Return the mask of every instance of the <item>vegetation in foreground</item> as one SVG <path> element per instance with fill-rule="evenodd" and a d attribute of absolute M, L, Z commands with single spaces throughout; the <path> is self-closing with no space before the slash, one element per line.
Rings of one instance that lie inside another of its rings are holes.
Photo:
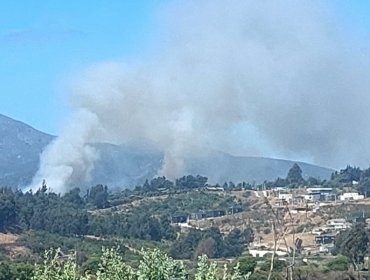
<path fill-rule="evenodd" d="M 270 269 L 270 264 L 268 260 L 259 260 L 260 266 L 257 265 L 257 260 L 250 256 L 245 257 L 233 262 L 226 261 L 222 264 L 208 259 L 206 255 L 199 256 L 194 264 L 172 259 L 168 255 L 157 249 L 142 251 L 140 253 L 141 258 L 137 265 L 133 266 L 125 262 L 118 249 L 113 248 L 109 249 L 102 249 L 102 254 L 97 265 L 97 271 L 83 271 L 78 264 L 78 258 L 76 254 L 64 255 L 60 249 L 46 251 L 44 255 L 43 262 L 32 267 L 24 267 L 18 271 L 17 275 L 9 269 L 7 270 L 4 265 L 0 265 L 0 280 L 9 280 L 190 280 L 247 280 L 273 279 L 277 280 L 292 279 L 303 280 L 334 279 L 338 280 L 353 279 L 360 279 L 345 270 L 349 269 L 346 257 L 340 256 L 326 264 L 326 270 L 319 266 L 301 266 L 295 271 L 290 279 L 284 270 L 284 261 L 275 260 L 273 270 Z M 339 272 L 328 272 L 329 267 Z"/>
<path fill-rule="evenodd" d="M 207 192 L 207 178 L 200 176 L 185 176 L 172 182 L 163 177 L 156 178 L 132 189 L 114 193 L 101 185 L 91 187 L 84 196 L 79 189 L 73 189 L 62 196 L 48 191 L 45 185 L 36 192 L 23 192 L 9 188 L 0 188 L 0 232 L 12 232 L 18 235 L 17 245 L 26 247 L 32 252 L 29 257 L 10 258 L 0 246 L 0 280 L 60 279 L 184 279 L 287 279 L 287 263 L 276 259 L 271 270 L 271 258 L 255 258 L 244 255 L 250 242 L 254 240 L 254 228 L 248 227 L 241 230 L 236 228 L 227 233 L 223 232 L 217 227 L 210 227 L 205 230 L 189 229 L 184 232 L 171 223 L 171 217 L 178 214 L 187 215 L 200 210 L 221 209 L 237 206 L 246 211 L 250 211 L 248 203 L 233 195 L 233 191 L 245 190 L 246 195 L 250 189 L 260 188 L 243 182 L 236 184 L 230 182 L 223 184 L 223 193 Z M 297 262 L 291 279 L 357 279 L 363 273 L 365 258 L 368 254 L 368 231 L 360 224 L 338 235 L 334 252 L 339 256 L 327 260 L 308 264 Z M 285 179 L 278 179 L 274 182 L 265 182 L 264 188 L 283 186 L 290 188 L 316 184 L 340 189 L 353 188 L 352 181 L 360 182 L 354 187 L 365 195 L 370 187 L 370 168 L 365 170 L 349 167 L 333 174 L 329 181 L 322 181 L 311 178 L 305 181 L 298 165 L 294 165 Z M 170 268 L 162 268 L 170 278 L 139 278 L 144 256 L 155 252 L 172 264 L 176 263 L 176 271 L 182 272 L 176 276 L 170 273 Z M 107 257 L 110 253 L 117 267 L 125 268 L 126 278 L 105 278 L 103 263 L 107 263 Z M 205 261 L 201 258 L 213 272 L 207 276 L 195 278 L 198 271 L 193 262 L 203 255 L 217 259 L 217 263 Z M 42 264 L 42 255 L 45 250 L 60 247 L 60 252 L 48 251 Z M 225 262 L 228 257 L 229 268 L 225 271 L 220 263 Z M 107 250 L 101 251 L 101 247 L 110 248 L 120 246 L 119 250 Z M 356 269 L 356 278 L 347 271 Z M 146 253 L 139 250 L 142 248 L 153 248 Z M 367 214 L 367 209 L 360 209 L 363 216 Z M 131 276 L 127 276 L 127 271 L 131 271 Z M 73 250 L 76 254 L 69 257 Z M 53 276 L 44 276 L 53 272 Z M 35 269 L 34 262 L 39 264 Z M 71 277 L 64 273 L 72 273 Z"/>

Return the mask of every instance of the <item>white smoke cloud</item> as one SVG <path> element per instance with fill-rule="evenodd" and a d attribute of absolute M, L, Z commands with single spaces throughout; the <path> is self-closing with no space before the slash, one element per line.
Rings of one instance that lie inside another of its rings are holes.
<path fill-rule="evenodd" d="M 161 50 L 153 51 L 151 56 L 131 63 L 105 63 L 93 66 L 75 80 L 71 94 L 71 102 L 77 114 L 63 133 L 42 155 L 40 169 L 34 181 L 45 178 L 50 186 L 60 191 L 77 182 L 86 181 L 98 157 L 89 144 L 96 141 L 152 146 L 160 149 L 166 154 L 161 172 L 171 178 L 182 174 L 186 158 L 199 153 L 205 147 L 245 154 L 307 158 L 318 164 L 336 167 L 348 164 L 368 165 L 370 153 L 370 128 L 367 124 L 370 114 L 369 49 L 361 44 L 350 39 L 350 34 L 338 27 L 339 22 L 330 12 L 326 1 L 291 1 L 203 0 L 198 1 L 173 1 L 160 11 L 161 25 L 165 29 L 161 35 Z M 265 153 L 274 150 L 274 155 Z"/>
<path fill-rule="evenodd" d="M 99 157 L 98 153 L 86 141 L 92 137 L 99 125 L 96 116 L 87 110 L 81 109 L 76 111 L 60 137 L 59 137 L 43 151 L 40 159 L 41 163 L 40 168 L 34 178 L 30 188 L 37 189 L 41 186 L 41 182 L 47 178 L 47 183 L 51 190 L 58 193 L 65 191 L 67 186 L 82 184 L 89 181 L 90 177 L 90 173 L 93 169 L 94 163 Z"/>

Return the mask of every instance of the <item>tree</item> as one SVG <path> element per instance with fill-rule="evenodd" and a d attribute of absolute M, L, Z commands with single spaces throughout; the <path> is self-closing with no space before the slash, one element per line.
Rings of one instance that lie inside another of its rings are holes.
<path fill-rule="evenodd" d="M 176 180 L 176 187 L 180 188 L 181 189 L 195 189 L 204 188 L 207 182 L 208 179 L 209 178 L 198 175 L 195 177 L 191 175 L 187 175 L 189 176 L 184 176 Z"/>
<path fill-rule="evenodd" d="M 308 185 L 312 186 L 317 185 L 321 184 L 320 183 L 320 180 L 314 177 L 312 177 L 310 176 L 307 181 Z"/>
<path fill-rule="evenodd" d="M 205 255 L 210 258 L 214 258 L 217 254 L 217 246 L 216 242 L 212 237 L 208 237 L 208 238 L 201 240 L 198 245 L 194 253 L 196 258 L 199 256 Z"/>
<path fill-rule="evenodd" d="M 118 249 L 112 249 L 103 249 L 103 254 L 102 254 L 100 262 L 98 266 L 97 276 L 96 280 L 109 280 L 114 279 L 125 280 L 129 280 L 134 279 L 134 273 L 131 267 L 127 266 L 123 261 L 123 259 L 118 253 Z"/>
<path fill-rule="evenodd" d="M 210 263 L 208 260 L 207 256 L 203 255 L 205 256 L 199 256 L 198 258 L 197 271 L 195 275 L 195 280 L 210 280 L 217 279 L 217 267 L 216 263 Z"/>
<path fill-rule="evenodd" d="M 239 268 L 242 275 L 248 275 L 254 272 L 255 269 L 257 265 L 257 259 L 250 255 L 239 259 L 238 258 L 239 264 Z"/>
<path fill-rule="evenodd" d="M 13 194 L 10 190 L 4 189 L 3 189 L 1 194 L 0 192 L 0 231 L 2 231 L 7 230 L 16 225 L 17 215 L 16 211 L 16 207 Z"/>
<path fill-rule="evenodd" d="M 368 246 L 369 240 L 366 229 L 365 223 L 356 223 L 352 228 L 342 232 L 336 237 L 335 244 L 334 253 L 338 253 L 348 258 L 354 266 L 357 271 L 358 269 L 358 265 L 364 261 L 364 258 L 368 250 Z"/>
<path fill-rule="evenodd" d="M 341 169 L 338 173 L 337 171 L 332 174 L 331 176 L 331 180 L 334 181 L 345 184 L 348 183 L 352 183 L 352 181 L 359 181 L 361 178 L 363 173 L 359 167 L 353 167 L 348 165 L 345 169 Z"/>
<path fill-rule="evenodd" d="M 349 267 L 348 266 L 348 261 L 347 257 L 339 255 L 334 259 L 328 262 L 327 267 L 332 271 L 347 271 Z"/>
<path fill-rule="evenodd" d="M 197 247 L 199 243 L 202 239 L 203 238 L 203 234 L 201 230 L 194 229 L 190 229 L 189 233 L 185 235 L 182 235 L 179 239 L 174 242 L 170 250 L 170 255 L 175 258 L 180 259 L 190 259 L 193 255 L 194 251 Z"/>
<path fill-rule="evenodd" d="M 175 280 L 184 280 L 189 279 L 189 274 L 186 270 L 183 262 L 174 260 L 158 249 L 141 251 L 141 259 L 138 267 L 134 268 L 124 262 L 123 258 L 118 254 L 118 249 L 104 249 L 98 265 L 98 271 L 95 273 L 88 272 L 82 276 L 79 274 L 74 255 L 67 260 L 63 260 L 62 253 L 59 249 L 46 251 L 44 258 L 44 263 L 35 267 L 34 275 L 30 280 Z M 239 264 L 237 264 L 232 267 L 224 266 L 223 275 L 219 273 L 216 262 L 210 262 L 206 256 L 200 256 L 198 259 L 197 268 L 195 272 L 195 280 L 238 280 L 249 279 L 244 277 L 240 271 Z M 3 275 L 10 275 L 6 267 Z M 5 280 L 14 280 L 12 278 Z"/>
<path fill-rule="evenodd" d="M 288 174 L 286 180 L 289 184 L 301 184 L 305 181 L 304 180 L 302 176 L 302 171 L 298 164 L 296 163 L 294 163 L 294 164 L 288 172 Z"/>
<path fill-rule="evenodd" d="M 64 194 L 63 199 L 64 200 L 69 203 L 72 203 L 74 206 L 82 208 L 85 204 L 83 199 L 81 198 L 80 194 L 80 190 L 79 188 L 75 188 Z"/>
<path fill-rule="evenodd" d="M 98 209 L 103 209 L 109 207 L 108 196 L 108 189 L 106 185 L 105 187 L 102 185 L 96 185 L 89 190 L 87 194 L 87 201 L 91 203 Z"/>
<path fill-rule="evenodd" d="M 287 180 L 283 179 L 279 177 L 275 180 L 274 185 L 274 187 L 279 188 L 285 187 L 287 184 L 288 183 Z"/>
<path fill-rule="evenodd" d="M 64 263 L 60 261 L 60 256 L 61 252 L 59 248 L 56 250 L 50 250 L 45 252 L 44 257 L 44 261 L 43 265 L 37 265 L 34 271 L 34 274 L 31 280 L 78 280 L 76 264 L 74 262 L 73 256 L 71 257 Z"/>
<path fill-rule="evenodd" d="M 185 269 L 182 263 L 176 261 L 169 257 L 164 253 L 157 249 L 153 249 L 155 250 L 142 251 L 142 258 L 139 265 L 138 272 L 138 280 L 169 280 L 174 279 L 183 280 L 187 279 Z"/>

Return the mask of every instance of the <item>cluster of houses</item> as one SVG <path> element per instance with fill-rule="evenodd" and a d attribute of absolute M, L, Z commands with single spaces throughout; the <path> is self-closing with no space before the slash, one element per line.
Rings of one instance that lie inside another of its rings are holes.
<path fill-rule="evenodd" d="M 306 188 L 302 193 L 298 194 L 293 194 L 293 191 L 284 188 L 280 188 L 273 190 L 274 195 L 278 198 L 278 204 L 298 204 L 303 203 L 308 204 L 312 204 L 323 202 L 334 202 L 338 201 L 343 202 L 363 200 L 365 197 L 356 192 L 343 192 L 342 194 L 338 195 L 334 192 L 332 188 L 322 187 L 313 187 L 309 188 Z"/>
<path fill-rule="evenodd" d="M 312 252 L 327 253 L 333 249 L 336 236 L 339 232 L 347 229 L 351 227 L 351 223 L 349 223 L 344 219 L 331 219 L 326 222 L 325 226 L 313 229 L 311 233 L 314 235 L 314 244 L 305 244 L 305 248 L 303 248 L 303 240 L 297 237 L 294 245 L 297 254 L 304 253 Z M 268 254 L 273 254 L 273 249 L 269 246 L 260 244 L 257 242 L 252 245 L 249 249 L 249 253 L 255 257 L 262 257 Z M 280 245 L 275 252 L 277 256 L 282 257 L 289 256 L 290 252 L 292 252 L 293 248 L 288 248 L 288 252 L 286 247 Z"/>
<path fill-rule="evenodd" d="M 316 186 L 299 189 L 276 188 L 276 189 L 263 191 L 263 196 L 272 198 L 272 205 L 276 207 L 289 206 L 290 211 L 292 214 L 299 213 L 316 212 L 323 205 L 328 205 L 338 203 L 349 203 L 364 200 L 365 196 L 360 194 L 357 192 L 343 192 L 339 194 L 333 188 L 327 187 Z M 351 227 L 353 225 L 344 219 L 337 219 L 339 218 L 326 221 L 325 225 L 315 228 L 310 232 L 313 236 L 313 243 L 305 244 L 306 253 L 311 252 L 329 253 L 334 246 L 335 239 L 338 233 Z M 271 253 L 272 248 L 264 247 L 258 244 L 254 244 L 249 250 L 252 255 L 261 256 Z M 285 248 L 278 248 L 276 254 L 281 257 L 289 255 Z"/>
<path fill-rule="evenodd" d="M 365 197 L 356 192 L 344 192 L 338 195 L 335 192 L 332 188 L 318 186 L 316 187 L 306 188 L 303 190 L 293 192 L 292 190 L 283 189 L 275 190 L 274 196 L 277 198 L 277 205 L 291 205 L 296 206 L 291 209 L 292 213 L 303 211 L 301 212 L 311 211 L 315 212 L 321 203 L 341 203 L 359 201 L 365 199 Z M 340 231 L 345 230 L 351 227 L 351 223 L 349 223 L 344 219 L 332 219 L 327 221 L 325 225 L 312 230 L 312 234 L 315 235 L 314 241 L 315 245 L 319 248 L 319 252 L 325 253 L 329 252 L 334 245 L 334 241 L 336 236 Z"/>
<path fill-rule="evenodd" d="M 341 218 L 336 218 L 338 219 L 332 219 L 328 220 L 324 226 L 317 228 L 313 229 L 311 233 L 315 235 L 315 242 L 316 246 L 319 246 L 319 251 L 323 253 L 327 253 L 328 252 L 334 247 L 334 243 L 336 235 L 341 231 L 345 230 L 351 227 L 351 223 L 347 222 L 345 219 Z"/>
<path fill-rule="evenodd" d="M 217 209 L 201 210 L 197 212 L 192 213 L 189 215 L 185 214 L 181 214 L 173 215 L 171 218 L 171 222 L 174 224 L 178 224 L 187 223 L 189 219 L 190 220 L 199 220 L 213 218 L 236 214 L 242 212 L 243 210 L 242 206 L 238 205 L 233 206 L 229 207 L 226 209 Z"/>

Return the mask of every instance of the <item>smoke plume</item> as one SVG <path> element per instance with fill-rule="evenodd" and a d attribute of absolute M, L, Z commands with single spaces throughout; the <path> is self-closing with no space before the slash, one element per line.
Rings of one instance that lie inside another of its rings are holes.
<path fill-rule="evenodd" d="M 88 180 L 95 162 L 100 157 L 89 143 L 96 142 L 149 146 L 162 150 L 165 156 L 161 173 L 171 178 L 182 175 L 185 158 L 201 153 L 205 148 L 218 149 L 242 155 L 276 156 L 307 160 L 319 164 L 337 168 L 347 164 L 368 165 L 370 156 L 370 109 L 370 66 L 369 62 L 370 52 L 365 42 L 356 39 L 331 11 L 330 1 L 293 1 L 201 0 L 197 1 L 174 1 L 162 7 L 159 12 L 160 40 L 150 54 L 131 62 L 110 62 L 92 66 L 74 80 L 70 97 L 75 114 L 59 138 L 46 149 L 41 158 L 40 169 L 34 180 L 34 184 L 45 178 L 54 189 L 62 192 L 69 186 Z"/>

